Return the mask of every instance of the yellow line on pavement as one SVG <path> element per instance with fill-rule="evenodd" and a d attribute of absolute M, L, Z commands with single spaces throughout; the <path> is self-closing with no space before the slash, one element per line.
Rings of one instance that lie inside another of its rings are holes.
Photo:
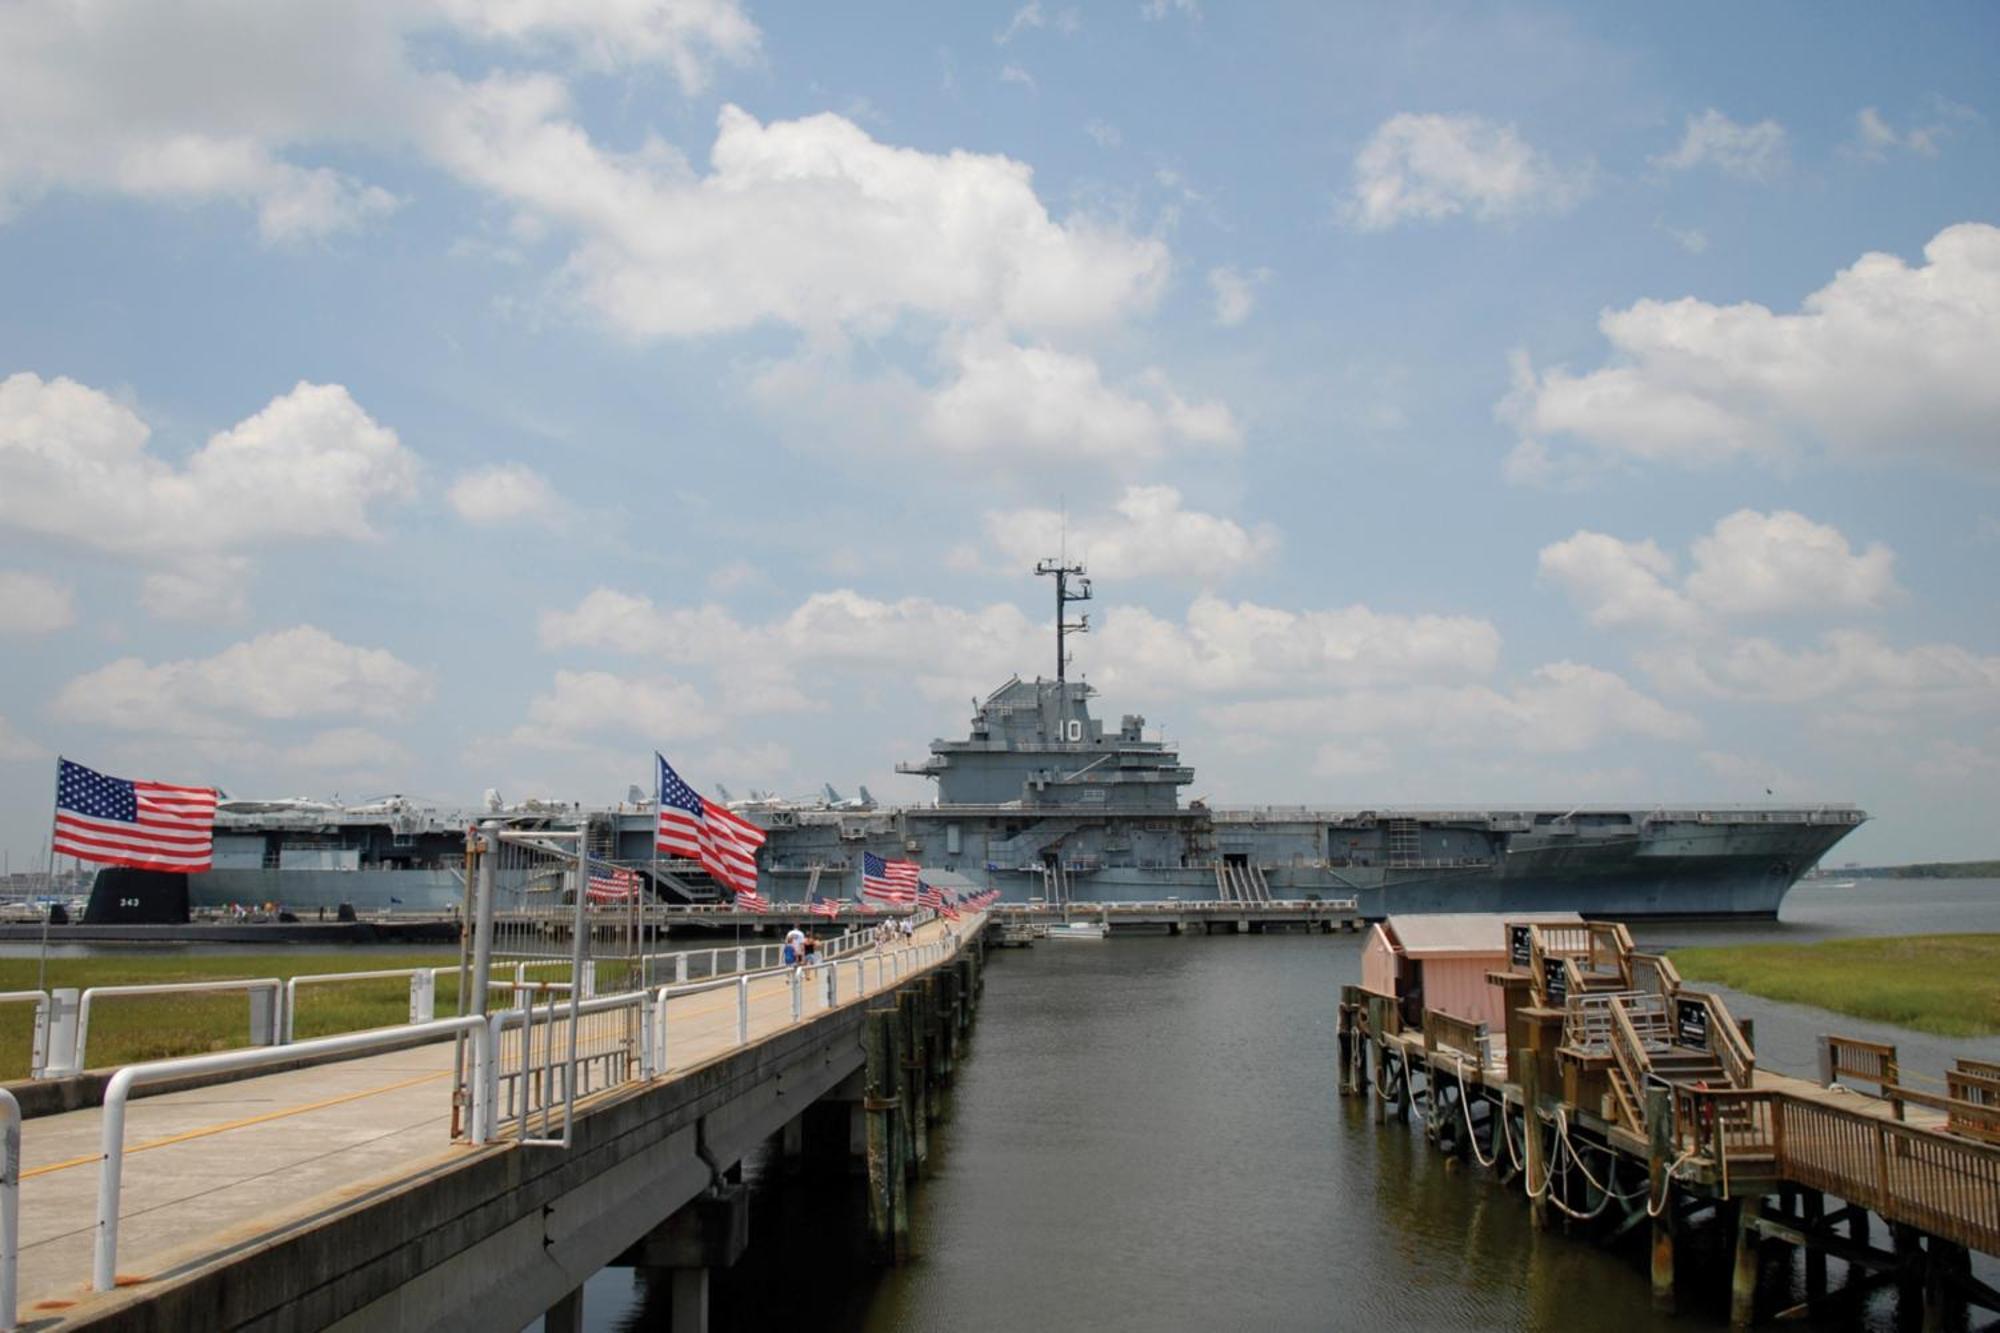
<path fill-rule="evenodd" d="M 127 1156 L 203 1137 L 269 1122 L 410 1087 L 447 1076 L 451 1071 L 443 1070 L 373 1088 L 339 1095 L 313 1102 L 192 1130 L 127 1147 L 124 1151 Z M 22 1171 L 19 1178 L 28 1179 L 103 1160 L 102 1154 L 92 1154 Z"/>

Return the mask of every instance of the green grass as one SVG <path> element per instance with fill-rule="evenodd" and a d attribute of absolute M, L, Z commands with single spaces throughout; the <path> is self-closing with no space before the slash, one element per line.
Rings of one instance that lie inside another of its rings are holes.
<path fill-rule="evenodd" d="M 1983 1036 L 2000 1033 L 2000 934 L 1964 934 L 1834 940 L 1810 945 L 1752 945 L 1722 948 L 1689 948 L 1673 951 L 1672 959 L 1684 979 L 1714 981 L 1769 999 L 1806 1004 L 1849 1015 L 1946 1036 Z"/>
<path fill-rule="evenodd" d="M 88 1058 L 93 1068 L 240 1047 L 247 1045 L 249 1000 L 242 992 L 215 995 L 108 997 L 93 1003 Z M 47 977 L 48 988 L 266 977 L 456 965 L 456 949 L 424 951 L 112 956 L 50 959 Z M 388 979 L 303 989 L 296 1024 L 297 1039 L 407 1022 L 409 989 L 407 979 Z M 0 1080 L 27 1076 L 34 1008 L 30 1004 L 0 1005 Z M 37 961 L 32 958 L 0 959 L 0 990 L 33 989 L 37 983 Z M 457 1011 L 457 978 L 440 976 L 435 1009 L 440 1016 Z"/>

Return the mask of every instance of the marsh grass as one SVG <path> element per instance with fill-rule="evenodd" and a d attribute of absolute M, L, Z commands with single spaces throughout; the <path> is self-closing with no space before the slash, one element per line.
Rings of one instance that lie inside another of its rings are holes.
<path fill-rule="evenodd" d="M 93 1003 L 88 1058 L 93 1067 L 243 1047 L 248 1044 L 249 998 L 241 992 L 215 995 L 111 997 Z M 50 959 L 47 980 L 49 988 L 269 977 L 455 965 L 456 949 L 414 952 L 242 954 L 123 956 Z M 295 1028 L 298 1040 L 408 1021 L 409 987 L 406 979 L 388 979 L 303 989 Z M 33 1005 L 0 1005 L 0 1079 L 25 1078 L 29 1067 Z M 0 990 L 33 989 L 37 983 L 37 961 L 32 958 L 0 959 Z M 435 1009 L 440 1016 L 457 1011 L 457 977 L 440 976 Z"/>
<path fill-rule="evenodd" d="M 1754 945 L 1674 950 L 1673 961 L 1685 979 L 1715 981 L 1768 999 L 1812 1005 L 1832 1011 L 1945 1036 L 1983 1036 L 2000 1033 L 2000 934 L 1966 934 L 1832 940 L 1808 945 Z"/>

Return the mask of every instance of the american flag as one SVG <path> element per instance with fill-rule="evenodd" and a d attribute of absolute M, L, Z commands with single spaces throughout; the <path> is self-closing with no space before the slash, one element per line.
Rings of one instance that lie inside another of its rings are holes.
<path fill-rule="evenodd" d="M 871 852 L 863 852 L 862 898 L 898 906 L 916 906 L 920 868 L 916 863 L 902 860 L 888 861 Z"/>
<path fill-rule="evenodd" d="M 758 913 L 769 912 L 769 902 L 752 888 L 743 888 L 736 891 L 733 902 L 736 909 Z"/>
<path fill-rule="evenodd" d="M 634 901 L 639 897 L 641 884 L 639 875 L 634 869 L 593 862 L 588 877 L 587 900 L 592 903 L 624 903 Z"/>
<path fill-rule="evenodd" d="M 756 854 L 767 836 L 763 830 L 720 805 L 699 795 L 678 776 L 664 758 L 656 753 L 659 797 L 656 846 L 659 851 L 697 861 L 712 877 L 739 895 L 756 896 L 757 873 Z M 743 904 L 761 912 L 768 904 L 754 906 Z"/>
<path fill-rule="evenodd" d="M 823 916 L 831 919 L 836 917 L 840 909 L 840 905 L 837 899 L 815 897 L 809 908 L 810 913 L 817 916 Z"/>
<path fill-rule="evenodd" d="M 211 869 L 214 815 L 218 796 L 213 788 L 179 786 L 113 777 L 60 758 L 52 850 L 83 860 L 144 869 L 177 872 L 204 872 Z"/>
<path fill-rule="evenodd" d="M 926 881 L 919 880 L 918 902 L 920 906 L 936 910 L 942 909 L 945 901 L 943 893 L 937 888 Z"/>

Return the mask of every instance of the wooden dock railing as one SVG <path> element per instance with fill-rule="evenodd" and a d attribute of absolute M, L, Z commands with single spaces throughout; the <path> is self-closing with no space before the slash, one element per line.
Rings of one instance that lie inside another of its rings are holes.
<path fill-rule="evenodd" d="M 1819 1189 L 1875 1211 L 1887 1221 L 1905 1223 L 1987 1253 L 2000 1253 L 2000 1147 L 1774 1090 L 1674 1088 L 1674 1139 L 1679 1148 L 1706 1158 L 1717 1171 L 1726 1193 L 1732 1178 L 1778 1179 Z M 1902 1088 L 1901 1095 L 1918 1102 L 1920 1096 Z"/>
<path fill-rule="evenodd" d="M 1821 1038 L 1820 1067 L 1821 1081 L 1829 1086 L 1843 1078 L 1872 1083 L 1881 1092 L 1900 1082 L 1897 1048 L 1893 1045 L 1828 1033 Z M 1903 1119 L 1902 1105 L 1898 1101 L 1894 1106 L 1896 1118 Z"/>
<path fill-rule="evenodd" d="M 1706 1047 L 1723 1069 L 1732 1087 L 1741 1089 L 1751 1087 L 1754 1081 L 1755 1059 L 1754 1051 L 1722 1001 L 1713 994 L 1682 987 L 1678 993 L 1679 1000 L 1700 1002 L 1706 1009 Z"/>
<path fill-rule="evenodd" d="M 1484 1070 L 1488 1062 L 1489 1037 L 1487 1024 L 1426 1008 L 1423 1020 L 1423 1035 L 1426 1054 L 1433 1057 L 1440 1048 L 1470 1057 L 1479 1069 Z"/>

